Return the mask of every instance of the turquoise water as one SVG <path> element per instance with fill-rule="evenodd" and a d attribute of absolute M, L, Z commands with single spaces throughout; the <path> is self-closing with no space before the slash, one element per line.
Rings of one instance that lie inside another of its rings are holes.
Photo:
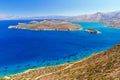
<path fill-rule="evenodd" d="M 19 73 L 32 68 L 36 68 L 40 67 L 56 65 L 60 64 L 74 61 L 82 59 L 95 53 L 98 52 L 106 50 L 110 48 L 116 44 L 120 42 L 120 29 L 115 28 L 111 28 L 105 25 L 100 23 L 90 22 L 70 22 L 72 23 L 81 25 L 83 28 L 83 30 L 81 31 L 33 31 L 29 30 L 13 29 L 8 29 L 8 26 L 12 25 L 16 25 L 19 23 L 28 23 L 32 20 L 9 20 L 7 21 L 0 21 L 0 77 L 2 77 L 8 75 Z M 95 34 L 90 34 L 83 31 L 86 29 L 87 29 L 90 28 L 96 29 L 102 32 L 102 33 L 97 35 Z"/>

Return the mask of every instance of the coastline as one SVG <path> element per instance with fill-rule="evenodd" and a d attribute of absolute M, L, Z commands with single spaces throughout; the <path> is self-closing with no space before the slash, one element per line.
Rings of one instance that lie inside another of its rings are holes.
<path fill-rule="evenodd" d="M 120 44 L 117 44 L 117 45 L 113 47 L 108 50 L 94 54 L 91 55 L 91 56 L 84 58 L 84 59 L 69 63 L 61 65 L 55 66 L 51 66 L 49 67 L 30 70 L 30 69 L 25 72 L 22 74 L 15 75 L 11 76 L 7 76 L 2 79 L 5 80 L 12 80 L 10 79 L 17 80 L 24 80 L 22 79 L 29 80 L 59 80 L 57 79 L 64 80 L 62 79 L 71 80 L 76 79 L 80 80 L 89 79 L 93 80 L 94 79 L 103 79 L 107 80 L 120 79 L 120 70 L 119 72 L 120 68 L 119 66 L 120 64 L 119 65 L 120 60 L 119 62 L 120 56 Z M 78 76 L 80 77 L 75 77 Z"/>
<path fill-rule="evenodd" d="M 22 73 L 26 72 L 27 70 L 25 70 L 24 72 L 20 72 L 21 75 Z M 34 68 L 34 70 L 39 68 Z M 33 69 L 30 69 L 30 71 L 33 70 Z M 55 66 L 59 66 L 59 65 L 55 65 Z M 51 66 L 47 66 L 47 67 L 51 67 Z M 46 68 L 46 67 L 43 67 L 43 68 Z M 75 60 L 74 62 L 76 62 Z M 42 68 L 41 66 L 40 68 Z M 92 55 L 89 55 L 92 56 Z M 66 64 L 66 63 L 65 63 Z M 29 71 L 29 70 L 28 71 Z"/>
<path fill-rule="evenodd" d="M 12 74 L 7 76 L 1 77 L 0 78 L 9 79 L 11 77 L 20 75 L 25 74 L 30 72 L 44 69 L 48 68 L 61 67 L 65 67 L 71 65 L 76 64 L 80 62 L 82 62 L 92 57 L 93 56 L 94 56 L 110 49 L 111 48 L 107 49 L 107 50 L 106 49 L 102 51 L 96 53 L 96 51 L 94 54 L 94 52 L 91 54 L 87 55 L 87 56 L 80 59 L 69 62 L 61 63 L 56 65 L 46 66 L 34 68 L 25 70 L 23 72 L 15 73 L 17 74 Z"/>
<path fill-rule="evenodd" d="M 20 74 L 27 73 L 27 71 L 30 72 L 28 71 L 39 69 L 39 68 L 42 69 L 49 67 L 55 67 L 53 66 L 45 66 L 47 67 L 42 67 L 31 69 L 26 70 L 22 72 L 18 73 L 18 76 Z M 57 64 L 59 65 L 54 65 L 57 66 L 61 66 L 62 64 Z M 68 64 L 66 63 L 62 63 L 64 64 L 62 65 Z M 91 54 L 90 56 L 92 56 Z M 74 62 L 76 62 L 75 60 Z M 16 73 L 15 75 L 17 75 Z M 93 54 L 94 54 L 94 53 L 93 52 Z M 96 52 L 96 54 L 97 54 L 97 53 Z"/>

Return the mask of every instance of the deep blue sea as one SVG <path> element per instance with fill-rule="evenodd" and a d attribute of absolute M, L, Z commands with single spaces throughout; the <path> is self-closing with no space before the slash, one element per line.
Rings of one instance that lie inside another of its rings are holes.
<path fill-rule="evenodd" d="M 14 74 L 25 71 L 26 70 L 34 68 L 49 66 L 56 65 L 64 63 L 71 62 L 82 59 L 98 52 L 100 52 L 108 49 L 120 42 L 120 29 L 116 28 L 111 28 L 101 23 L 91 22 L 70 22 L 76 24 L 80 24 L 83 28 L 83 30 L 81 31 L 34 31 L 30 30 L 14 29 L 8 29 L 8 26 L 12 25 L 16 25 L 19 23 L 28 23 L 32 20 L 7 20 L 5 21 L 0 21 L 0 77 L 2 77 L 8 75 Z M 87 29 L 90 28 L 96 29 L 102 32 L 101 34 L 92 34 L 84 32 L 85 29 Z"/>

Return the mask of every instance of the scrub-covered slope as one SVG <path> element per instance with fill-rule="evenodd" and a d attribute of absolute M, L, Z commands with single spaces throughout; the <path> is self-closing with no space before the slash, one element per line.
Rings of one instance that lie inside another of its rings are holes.
<path fill-rule="evenodd" d="M 116 79 L 119 80 L 120 78 L 120 44 L 117 45 L 109 50 L 99 53 L 95 54 L 88 58 L 78 61 L 71 63 L 61 65 L 52 67 L 48 67 L 39 69 L 30 70 L 24 73 L 20 74 L 7 77 L 5 77 L 9 79 L 8 80 L 14 79 L 15 80 L 28 80 L 26 79 L 33 80 L 112 80 Z"/>

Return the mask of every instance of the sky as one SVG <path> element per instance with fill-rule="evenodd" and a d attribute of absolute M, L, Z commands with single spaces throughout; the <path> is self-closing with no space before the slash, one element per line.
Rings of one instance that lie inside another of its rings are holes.
<path fill-rule="evenodd" d="M 22 16 L 75 16 L 83 14 L 88 14 L 98 12 L 105 12 L 120 11 L 120 0 L 0 0 L 0 15 L 5 15 Z"/>

